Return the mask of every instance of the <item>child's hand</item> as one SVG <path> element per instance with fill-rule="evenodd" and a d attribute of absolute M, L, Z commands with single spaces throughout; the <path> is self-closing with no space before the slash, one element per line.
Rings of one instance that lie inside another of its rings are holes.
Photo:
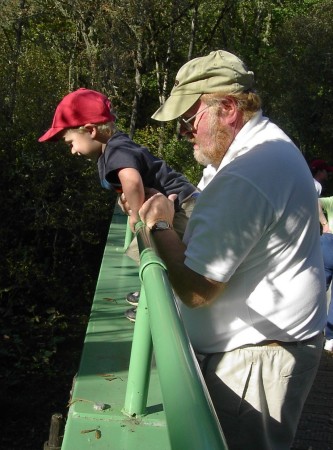
<path fill-rule="evenodd" d="M 136 214 L 131 214 L 129 218 L 129 224 L 132 232 L 135 232 L 135 226 L 138 221 L 140 221 L 140 217 L 139 217 L 138 213 Z"/>
<path fill-rule="evenodd" d="M 118 200 L 118 204 L 122 210 L 125 214 L 130 216 L 132 211 L 131 210 L 124 193 L 123 193 L 119 196 Z"/>

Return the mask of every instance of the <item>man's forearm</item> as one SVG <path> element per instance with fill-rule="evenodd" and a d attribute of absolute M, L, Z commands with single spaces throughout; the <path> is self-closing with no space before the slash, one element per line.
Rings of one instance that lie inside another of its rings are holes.
<path fill-rule="evenodd" d="M 175 231 L 171 229 L 165 230 L 157 230 L 153 232 L 153 238 L 159 255 L 166 264 L 170 281 L 174 289 L 181 301 L 189 307 L 194 308 L 207 305 L 217 297 L 225 288 L 225 284 L 208 279 L 190 269 L 184 264 L 186 247 Z M 145 202 L 139 212 L 142 220 L 151 230 L 158 221 L 165 221 L 172 225 L 174 214 L 174 201 L 176 197 L 173 193 L 167 198 L 161 194 L 156 194 Z"/>
<path fill-rule="evenodd" d="M 225 286 L 225 284 L 208 279 L 187 267 L 184 263 L 186 246 L 180 239 L 174 230 L 166 230 L 162 231 L 157 231 L 153 233 L 153 239 L 159 255 L 165 263 L 168 271 L 168 275 L 170 282 L 181 301 L 191 308 L 195 308 L 207 305 L 214 300 L 219 293 L 221 293 Z"/>

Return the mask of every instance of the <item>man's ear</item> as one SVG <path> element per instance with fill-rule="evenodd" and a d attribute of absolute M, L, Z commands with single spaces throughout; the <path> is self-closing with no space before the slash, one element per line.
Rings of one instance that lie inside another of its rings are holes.
<path fill-rule="evenodd" d="M 236 123 L 239 118 L 239 114 L 240 112 L 238 109 L 236 101 L 232 96 L 226 96 L 221 102 L 222 115 L 225 121 L 230 125 Z"/>

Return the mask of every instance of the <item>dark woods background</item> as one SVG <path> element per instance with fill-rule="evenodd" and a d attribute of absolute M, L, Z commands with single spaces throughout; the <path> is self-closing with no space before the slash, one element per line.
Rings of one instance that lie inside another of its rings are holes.
<path fill-rule="evenodd" d="M 93 0 L 1 0 L 0 39 L 0 174 L 1 192 L 0 250 L 1 384 L 0 401 L 6 416 L 1 433 L 0 444 L 1 450 L 40 450 L 47 439 L 51 414 L 59 410 L 65 413 L 72 378 L 76 371 L 102 254 L 115 200 L 110 193 L 100 188 L 95 163 L 72 156 L 62 143 L 39 144 L 36 139 L 49 127 L 57 102 L 71 90 L 84 87 L 100 90 L 111 98 L 118 115 L 118 126 L 196 183 L 202 170 L 192 158 L 192 150 L 178 138 L 174 122 L 162 125 L 151 120 L 150 116 L 170 92 L 176 72 L 188 59 L 219 49 L 231 51 L 241 57 L 255 73 L 258 90 L 263 99 L 265 113 L 291 136 L 306 158 L 319 157 L 332 162 L 333 96 L 333 5 L 331 0 L 251 0 L 247 1 L 233 0 Z M 324 194 L 331 195 L 329 187 Z"/>

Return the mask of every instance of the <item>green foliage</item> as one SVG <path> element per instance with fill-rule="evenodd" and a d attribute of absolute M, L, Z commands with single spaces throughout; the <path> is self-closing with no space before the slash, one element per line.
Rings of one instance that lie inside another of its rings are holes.
<path fill-rule="evenodd" d="M 165 160 L 168 164 L 171 167 L 178 172 L 183 173 L 195 186 L 201 178 L 202 168 L 195 160 L 193 156 L 193 150 L 192 145 L 185 140 L 179 137 L 174 135 L 174 128 L 172 124 L 164 128 L 158 128 L 150 126 L 137 130 L 134 139 L 138 143 L 147 147 L 151 153 Z M 161 136 L 163 136 L 162 140 L 167 143 L 161 149 L 160 146 Z M 165 138 L 165 134 L 169 134 L 168 140 Z"/>
<path fill-rule="evenodd" d="M 134 140 L 139 144 L 147 147 L 151 153 L 155 155 L 156 156 L 158 156 L 159 148 L 159 140 L 160 138 L 158 130 L 154 127 L 150 126 L 146 126 L 146 127 L 136 130 L 135 137 L 134 135 Z"/>
<path fill-rule="evenodd" d="M 80 305 L 80 310 L 88 314 L 92 296 L 115 198 L 107 198 L 98 184 L 95 164 L 74 158 L 61 150 L 58 145 L 43 146 L 37 143 L 35 134 L 31 133 L 14 142 L 8 142 L 8 136 L 3 136 L 7 143 L 0 151 L 2 190 L 7 195 L 2 197 L 2 231 L 0 235 L 1 254 L 0 291 L 1 328 L 4 334 L 5 344 L 1 354 L 6 371 L 0 375 L 7 377 L 10 372 L 12 382 L 18 383 L 27 373 L 33 373 L 48 365 L 60 342 L 66 338 L 68 319 L 67 315 L 72 313 L 73 304 Z"/>
<path fill-rule="evenodd" d="M 172 167 L 177 171 L 184 174 L 194 185 L 198 184 L 202 174 L 203 167 L 198 164 L 195 160 L 193 156 L 193 148 L 191 144 L 184 140 L 180 140 L 175 137 L 173 137 L 163 148 L 164 159 L 168 162 L 168 164 Z"/>
<path fill-rule="evenodd" d="M 262 73 L 270 73 L 271 77 L 266 79 L 262 77 L 261 82 L 263 87 L 265 101 L 270 117 L 278 122 L 289 134 L 300 147 L 306 156 L 320 156 L 325 159 L 331 159 L 333 107 L 333 94 L 332 85 L 333 63 L 331 47 L 333 32 L 331 24 L 333 19 L 333 5 L 329 0 L 322 2 L 311 2 L 315 5 L 301 15 L 295 16 L 284 23 L 283 33 L 275 36 L 274 51 L 262 66 Z M 271 92 L 276 92 L 272 98 Z"/>

